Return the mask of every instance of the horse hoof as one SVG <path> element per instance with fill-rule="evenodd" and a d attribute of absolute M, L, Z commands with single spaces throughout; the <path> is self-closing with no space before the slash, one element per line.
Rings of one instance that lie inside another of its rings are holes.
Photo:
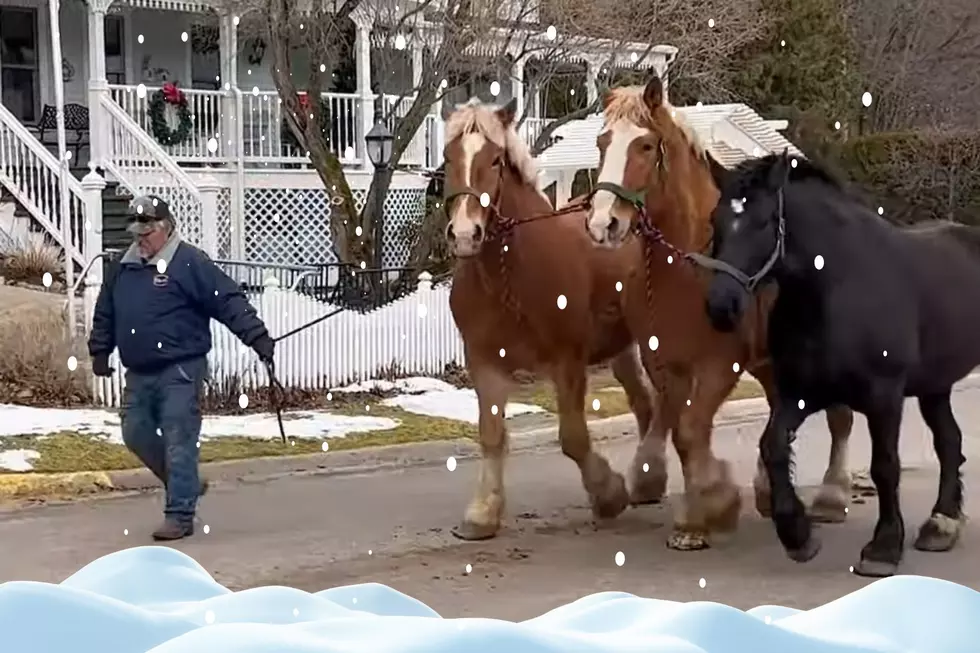
<path fill-rule="evenodd" d="M 596 518 L 603 519 L 612 519 L 621 514 L 629 505 L 630 499 L 623 476 L 619 474 L 612 474 L 609 479 L 606 491 L 600 496 L 591 496 L 590 500 L 593 513 Z"/>
<path fill-rule="evenodd" d="M 806 563 L 813 559 L 819 552 L 821 548 L 821 542 L 816 536 L 812 535 L 802 548 L 793 550 L 787 550 L 787 554 L 789 558 L 798 563 Z"/>
<path fill-rule="evenodd" d="M 692 531 L 675 529 L 667 539 L 666 546 L 670 549 L 681 551 L 696 551 L 711 548 L 706 533 L 701 531 Z"/>
<path fill-rule="evenodd" d="M 951 550 L 957 542 L 962 531 L 963 519 L 955 519 L 939 513 L 934 513 L 921 527 L 913 545 L 915 549 L 928 552 L 943 552 Z"/>
<path fill-rule="evenodd" d="M 647 462 L 647 471 L 643 471 L 641 467 L 634 467 L 631 474 L 630 504 L 635 505 L 657 504 L 662 502 L 666 493 L 667 479 L 666 469 L 663 464 L 651 466 Z"/>
<path fill-rule="evenodd" d="M 880 578 L 893 576 L 898 571 L 898 563 L 865 559 L 861 559 L 857 566 L 853 567 L 853 573 L 860 576 L 876 578 Z"/>
<path fill-rule="evenodd" d="M 468 521 L 463 521 L 451 530 L 452 535 L 457 538 L 466 541 L 478 541 L 491 539 L 495 537 L 499 529 L 499 525 L 487 524 L 479 524 Z"/>
<path fill-rule="evenodd" d="M 813 521 L 825 524 L 839 524 L 847 520 L 847 495 L 837 488 L 835 488 L 831 491 L 822 489 L 810 506 L 810 517 Z"/>

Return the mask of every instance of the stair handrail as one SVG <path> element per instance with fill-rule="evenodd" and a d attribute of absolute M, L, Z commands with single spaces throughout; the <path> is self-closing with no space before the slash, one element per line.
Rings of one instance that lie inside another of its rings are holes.
<path fill-rule="evenodd" d="M 34 136 L 18 120 L 10 111 L 0 104 L 0 121 L 17 136 L 22 143 L 43 161 L 46 167 L 56 174 L 60 174 L 60 165 L 58 159 Z M 80 198 L 84 198 L 84 190 L 79 181 L 73 176 L 69 175 L 67 179 L 69 189 Z"/>
<path fill-rule="evenodd" d="M 156 164 L 161 166 L 179 182 L 196 200 L 201 201 L 201 194 L 195 183 L 185 171 L 181 168 L 160 145 L 151 138 L 126 112 L 120 105 L 107 94 L 103 94 L 100 98 L 101 107 L 106 111 L 124 127 L 131 136 L 150 152 Z M 104 165 L 118 179 L 120 183 L 133 193 L 139 193 L 133 184 L 122 171 L 110 155 L 105 158 Z"/>
<path fill-rule="evenodd" d="M 21 144 L 40 160 L 45 167 L 60 181 L 60 162 L 40 141 L 31 134 L 10 111 L 0 104 L 0 121 L 7 129 L 11 131 Z M 49 235 L 79 263 L 84 262 L 84 255 L 82 251 L 81 244 L 65 243 L 61 230 L 53 228 L 57 226 L 52 222 L 52 228 L 48 229 Z M 66 175 L 68 192 L 77 197 L 81 205 L 84 206 L 85 192 L 80 182 L 73 175 Z M 18 201 L 24 202 L 25 198 L 18 192 L 14 191 L 13 194 Z M 0 168 L 0 176 L 5 172 Z M 50 220 L 46 215 L 45 219 Z"/>

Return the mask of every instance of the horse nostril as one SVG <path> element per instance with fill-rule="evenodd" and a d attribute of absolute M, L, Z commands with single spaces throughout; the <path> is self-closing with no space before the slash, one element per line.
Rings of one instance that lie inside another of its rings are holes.
<path fill-rule="evenodd" d="M 611 216 L 608 228 L 608 232 L 613 233 L 618 232 L 619 224 L 619 219 L 614 216 Z"/>
<path fill-rule="evenodd" d="M 481 242 L 483 238 L 484 232 L 483 227 L 477 223 L 474 227 L 474 242 Z"/>
<path fill-rule="evenodd" d="M 446 232 L 447 241 L 451 241 L 455 240 L 455 235 L 453 227 L 451 223 L 447 225 Z"/>

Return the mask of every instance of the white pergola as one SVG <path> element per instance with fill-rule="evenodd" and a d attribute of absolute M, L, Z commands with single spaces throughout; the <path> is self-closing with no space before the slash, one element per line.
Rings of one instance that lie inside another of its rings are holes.
<path fill-rule="evenodd" d="M 788 126 L 787 121 L 767 121 L 745 104 L 720 104 L 683 107 L 677 107 L 677 111 L 696 133 L 717 161 L 729 168 L 746 159 L 788 149 L 793 155 L 804 156 L 800 150 L 779 132 Z M 596 140 L 603 126 L 603 117 L 592 116 L 571 122 L 555 130 L 556 143 L 544 151 L 537 159 L 543 187 L 556 182 L 556 207 L 566 203 L 571 197 L 573 180 L 578 170 L 598 168 L 599 161 Z"/>

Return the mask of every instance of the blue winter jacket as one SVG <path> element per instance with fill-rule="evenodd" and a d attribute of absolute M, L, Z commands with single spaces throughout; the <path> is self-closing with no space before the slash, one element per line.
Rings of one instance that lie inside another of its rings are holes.
<path fill-rule="evenodd" d="M 135 244 L 125 254 L 115 272 L 107 276 L 96 303 L 89 345 L 90 355 L 109 354 L 118 346 L 121 362 L 127 369 L 144 374 L 156 372 L 174 363 L 208 354 L 212 346 L 210 320 L 214 318 L 223 324 L 249 348 L 259 339 L 268 335 L 266 327 L 237 284 L 210 260 L 204 252 L 181 241 L 176 231 L 157 256 L 149 260 L 142 259 Z"/>

